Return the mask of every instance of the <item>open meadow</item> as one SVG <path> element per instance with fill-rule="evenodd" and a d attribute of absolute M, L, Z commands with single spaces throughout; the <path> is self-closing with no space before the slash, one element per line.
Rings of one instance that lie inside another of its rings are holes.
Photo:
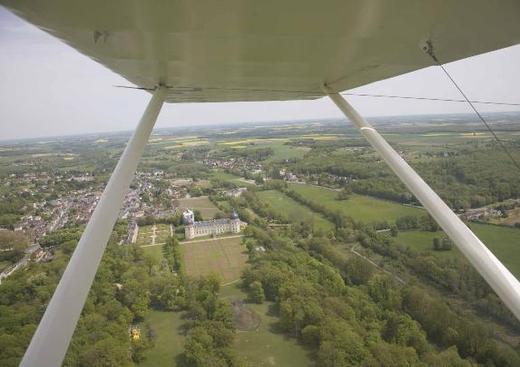
<path fill-rule="evenodd" d="M 265 302 L 262 304 L 245 303 L 246 295 L 235 283 L 221 288 L 220 296 L 234 305 L 233 309 L 237 331 L 235 338 L 235 349 L 241 358 L 244 359 L 248 366 L 269 367 L 308 367 L 313 365 L 309 356 L 309 352 L 300 345 L 294 338 L 290 338 L 282 333 L 278 332 L 278 318 L 271 313 L 269 309 L 273 306 L 273 302 Z M 248 325 L 241 322 L 240 313 L 246 311 L 254 316 L 254 325 Z M 236 303 L 242 307 L 235 307 Z M 237 317 L 240 321 L 237 322 Z"/>
<path fill-rule="evenodd" d="M 290 184 L 290 188 L 308 199 L 349 216 L 356 220 L 367 223 L 378 221 L 385 221 L 393 222 L 397 218 L 401 216 L 412 215 L 421 215 L 426 213 L 423 209 L 407 206 L 397 203 L 366 196 L 353 194 L 346 200 L 337 200 L 338 191 L 322 187 L 306 184 Z"/>
<path fill-rule="evenodd" d="M 502 226 L 491 225 L 476 223 L 470 223 L 470 227 L 475 233 L 484 243 L 504 264 L 515 276 L 520 277 L 520 229 L 513 228 Z M 457 256 L 463 256 L 455 247 L 449 251 L 433 251 L 432 246 L 433 238 L 443 236 L 443 232 L 408 231 L 398 233 L 397 241 L 402 244 L 420 251 L 430 252 L 438 256 L 448 257 Z"/>
<path fill-rule="evenodd" d="M 152 332 L 155 336 L 154 344 L 152 348 L 146 352 L 146 359 L 135 366 L 145 367 L 168 366 L 175 366 L 180 365 L 176 362 L 180 357 L 184 348 L 184 343 L 185 337 L 182 333 L 181 329 L 183 322 L 182 313 L 178 312 L 171 312 L 152 310 L 146 316 L 144 322 L 148 324 Z"/>
<path fill-rule="evenodd" d="M 247 255 L 245 247 L 241 243 L 241 237 L 237 236 L 232 236 L 213 239 L 199 240 L 194 240 L 181 243 L 180 247 L 187 275 L 194 277 L 216 274 L 221 280 L 225 284 L 239 279 L 242 271 L 246 267 Z"/>
<path fill-rule="evenodd" d="M 291 221 L 295 222 L 300 221 L 311 221 L 316 229 L 321 229 L 328 232 L 334 228 L 333 224 L 320 214 L 314 212 L 307 207 L 297 202 L 280 191 L 272 190 L 267 190 L 265 191 L 261 191 L 257 193 L 258 197 L 263 201 L 269 204 L 271 208 Z"/>
<path fill-rule="evenodd" d="M 308 367 L 313 365 L 309 356 L 309 352 L 296 342 L 295 338 L 290 338 L 277 331 L 278 318 L 271 314 L 270 309 L 273 305 L 272 301 L 261 304 L 250 304 L 245 302 L 247 296 L 235 283 L 221 287 L 220 299 L 231 303 L 237 330 L 235 337 L 235 348 L 240 358 L 246 362 L 248 366 L 271 367 Z M 182 312 L 171 312 L 151 310 L 145 318 L 144 323 L 148 324 L 155 337 L 154 345 L 146 354 L 146 359 L 134 366 L 146 367 L 165 366 L 181 366 L 181 358 L 184 347 L 185 337 L 183 333 L 183 326 L 185 322 Z"/>

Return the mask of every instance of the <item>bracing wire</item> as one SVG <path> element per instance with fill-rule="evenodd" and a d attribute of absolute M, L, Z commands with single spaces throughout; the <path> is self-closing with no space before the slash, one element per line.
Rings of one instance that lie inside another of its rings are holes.
<path fill-rule="evenodd" d="M 397 95 L 385 94 L 361 93 L 347 92 L 342 92 L 341 95 L 355 96 L 360 97 L 388 98 L 405 99 L 419 100 L 447 102 L 467 103 L 466 99 L 458 99 L 442 98 L 432 97 L 410 96 Z M 520 106 L 520 103 L 506 102 L 488 101 L 472 100 L 471 103 L 478 104 L 494 105 L 515 106 Z"/>
<path fill-rule="evenodd" d="M 516 167 L 520 172 L 520 163 L 518 163 L 502 140 L 499 138 L 491 127 L 481 114 L 478 111 L 458 84 L 446 69 L 442 63 L 438 59 L 434 53 L 432 41 L 428 40 L 423 48 L 423 49 L 433 60 L 441 69 L 449 79 L 467 103 L 492 135 L 498 144 L 499 144 L 511 161 Z"/>

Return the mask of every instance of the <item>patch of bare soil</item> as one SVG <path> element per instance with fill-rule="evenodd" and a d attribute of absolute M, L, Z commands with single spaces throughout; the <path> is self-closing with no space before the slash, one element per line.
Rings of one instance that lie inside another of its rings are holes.
<path fill-rule="evenodd" d="M 239 331 L 251 331 L 256 330 L 260 326 L 261 320 L 259 315 L 253 310 L 246 305 L 242 300 L 239 299 L 231 301 L 235 327 Z"/>

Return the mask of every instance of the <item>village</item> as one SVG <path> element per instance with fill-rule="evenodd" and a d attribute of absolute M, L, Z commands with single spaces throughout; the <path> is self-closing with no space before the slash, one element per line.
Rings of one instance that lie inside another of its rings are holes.
<path fill-rule="evenodd" d="M 61 174 L 53 177 L 51 173 L 43 172 L 41 173 L 28 173 L 21 175 L 11 175 L 6 184 L 16 188 L 30 203 L 32 199 L 43 198 L 24 207 L 25 214 L 13 226 L 13 231 L 24 233 L 30 240 L 30 245 L 25 249 L 23 257 L 15 263 L 0 270 L 0 282 L 30 262 L 50 261 L 53 257 L 53 247 L 40 247 L 40 241 L 47 235 L 57 230 L 71 226 L 87 224 L 102 194 L 101 187 L 92 176 L 87 173 L 80 175 L 76 173 L 71 175 Z M 128 232 L 125 240 L 119 244 L 136 243 L 139 231 L 138 221 L 144 218 L 153 218 L 159 220 L 169 218 L 189 208 L 181 206 L 180 199 L 191 198 L 190 191 L 198 185 L 190 178 L 179 178 L 166 174 L 160 170 L 155 170 L 151 172 L 137 172 L 134 180 L 125 198 L 120 212 L 119 219 L 128 221 Z M 64 182 L 69 183 L 81 183 L 81 188 L 67 191 L 65 195 L 55 194 L 55 188 Z M 225 196 L 238 197 L 247 189 L 243 187 L 227 189 L 222 192 Z M 190 227 L 193 234 L 189 236 L 190 230 L 186 229 L 186 238 L 192 238 L 200 236 L 195 228 L 202 228 L 205 222 L 196 222 Z M 156 238 L 154 225 L 150 238 Z M 220 228 L 218 233 L 232 231 L 226 227 L 225 231 Z M 240 225 L 232 230 L 236 233 L 240 232 Z M 173 235 L 173 227 L 168 233 Z M 210 227 L 207 223 L 206 230 Z"/>

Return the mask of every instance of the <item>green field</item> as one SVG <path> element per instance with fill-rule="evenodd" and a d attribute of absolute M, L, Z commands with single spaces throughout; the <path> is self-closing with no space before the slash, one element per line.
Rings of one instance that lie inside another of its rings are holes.
<path fill-rule="evenodd" d="M 297 147 L 278 142 L 275 143 L 265 144 L 257 144 L 256 147 L 268 147 L 273 149 L 273 155 L 269 157 L 266 161 L 267 162 L 283 161 L 287 159 L 303 158 L 306 152 L 311 149 L 307 147 Z"/>
<path fill-rule="evenodd" d="M 182 334 L 180 328 L 183 323 L 182 314 L 178 312 L 150 311 L 144 321 L 149 324 L 156 336 L 153 348 L 147 351 L 145 360 L 135 366 L 149 367 L 164 366 L 173 366 L 177 365 L 175 361 L 183 351 L 185 338 Z"/>
<path fill-rule="evenodd" d="M 220 145 L 235 149 L 254 148 L 270 148 L 273 150 L 273 154 L 264 161 L 270 163 L 271 162 L 282 161 L 288 159 L 302 158 L 311 148 L 305 147 L 299 147 L 286 144 L 288 142 L 295 139 L 296 137 L 287 138 L 279 137 L 281 138 L 261 139 L 254 138 L 220 142 Z M 318 134 L 317 136 L 301 136 L 296 138 L 319 138 Z"/>
<path fill-rule="evenodd" d="M 213 218 L 216 213 L 218 212 L 218 208 L 211 202 L 207 196 L 196 197 L 183 199 L 180 199 L 180 210 L 191 209 L 195 209 L 200 211 L 202 216 L 204 220 L 208 220 Z"/>
<path fill-rule="evenodd" d="M 520 230 L 518 229 L 500 226 L 472 223 L 469 225 L 475 233 L 504 264 L 512 273 L 518 277 L 520 276 Z M 421 251 L 429 251 L 439 256 L 461 256 L 460 252 L 456 249 L 449 251 L 442 251 L 438 252 L 432 250 L 432 244 L 433 238 L 442 236 L 441 232 L 408 231 L 399 233 L 397 238 L 398 242 Z"/>
<path fill-rule="evenodd" d="M 305 184 L 290 184 L 290 188 L 309 199 L 326 206 L 330 209 L 339 211 L 346 215 L 351 217 L 356 220 L 367 223 L 387 220 L 385 221 L 393 222 L 397 217 L 409 215 L 420 215 L 425 214 L 425 210 L 371 197 L 353 194 L 348 200 L 336 200 L 338 192 L 331 189 Z"/>
<path fill-rule="evenodd" d="M 313 365 L 307 351 L 301 346 L 297 342 L 294 338 L 290 338 L 281 333 L 276 332 L 277 326 L 278 318 L 270 314 L 269 309 L 272 304 L 271 302 L 266 302 L 262 304 L 247 304 L 247 308 L 251 309 L 260 319 L 260 323 L 258 327 L 253 330 L 245 331 L 237 331 L 235 339 L 235 349 L 239 355 L 246 361 L 248 366 L 269 367 L 275 366 L 286 367 L 307 367 Z M 234 284 L 221 288 L 221 297 L 230 301 L 238 299 L 245 299 L 245 294 Z"/>
<path fill-rule="evenodd" d="M 247 255 L 245 248 L 241 243 L 241 237 L 234 237 L 232 238 L 222 238 L 203 240 L 204 241 L 196 240 L 181 243 L 181 250 L 187 275 L 195 277 L 213 274 L 217 274 L 223 283 L 227 283 L 239 279 L 242 271 L 246 267 Z"/>
<path fill-rule="evenodd" d="M 238 186 L 255 186 L 256 184 L 251 180 L 246 180 L 246 179 L 230 173 L 225 172 L 221 170 L 213 170 L 211 176 L 211 177 L 222 181 L 226 181 L 231 182 Z"/>
<path fill-rule="evenodd" d="M 319 214 L 314 212 L 310 209 L 290 198 L 281 192 L 274 190 L 267 190 L 265 191 L 261 191 L 257 194 L 260 199 L 267 203 L 276 211 L 283 215 L 290 221 L 295 222 L 305 220 L 303 221 L 311 220 L 315 228 L 327 231 L 332 230 L 334 227 L 332 223 Z"/>

